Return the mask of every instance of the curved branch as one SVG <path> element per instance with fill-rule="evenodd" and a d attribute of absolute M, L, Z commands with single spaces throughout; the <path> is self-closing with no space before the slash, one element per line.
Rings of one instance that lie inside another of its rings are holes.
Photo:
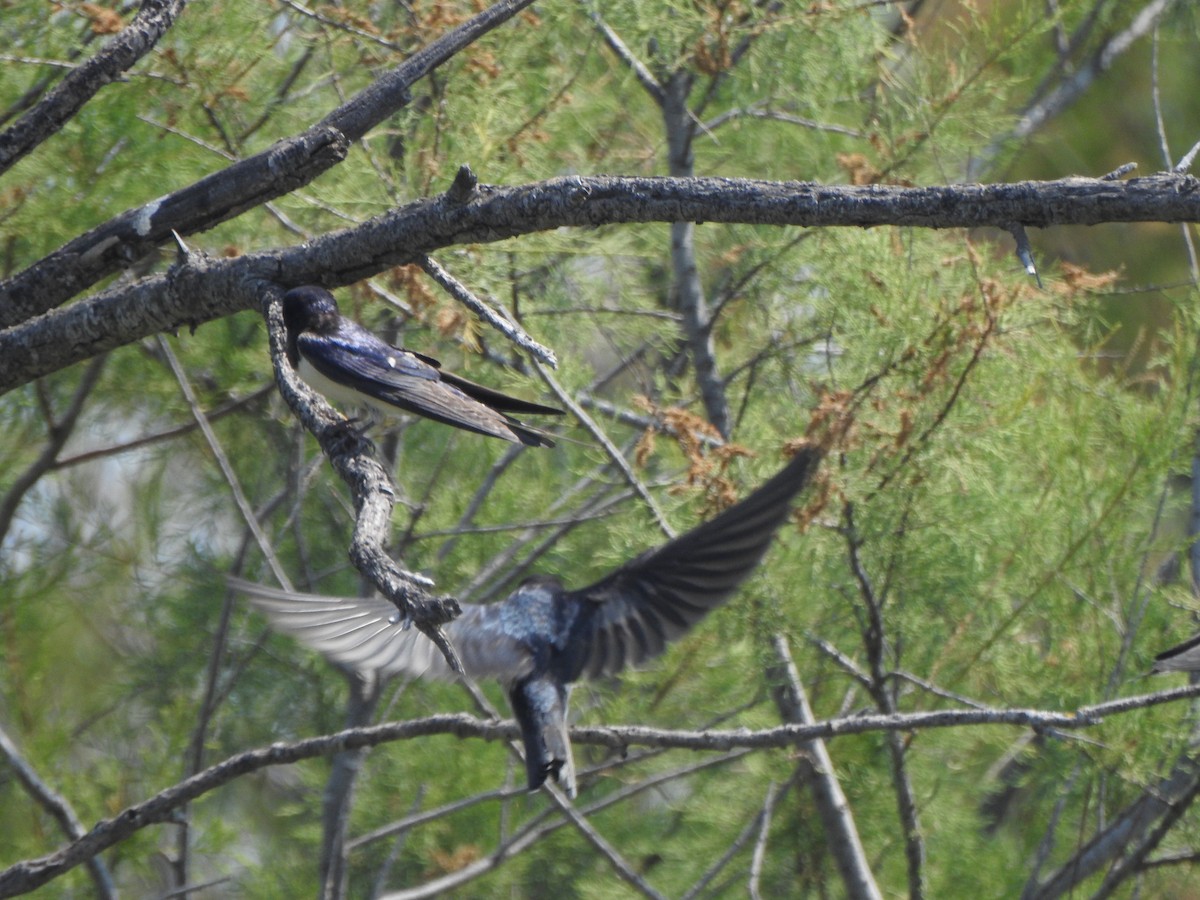
<path fill-rule="evenodd" d="M 258 306 L 259 287 L 265 280 L 287 288 L 307 283 L 333 287 L 349 284 L 451 245 L 495 242 L 520 235 L 561 228 L 633 223 L 686 221 L 818 227 L 892 225 L 935 229 L 1080 224 L 1200 221 L 1200 179 L 1166 174 L 1120 181 L 1074 177 L 1054 181 L 924 187 L 870 186 L 827 186 L 806 182 L 774 182 L 745 179 L 570 176 L 514 187 L 479 186 L 466 203 L 444 198 L 423 199 L 357 226 L 292 247 L 218 260 L 191 259 L 185 268 L 112 289 L 22 325 L 0 331 L 0 393 L 97 354 L 160 332 L 198 324 Z"/>
<path fill-rule="evenodd" d="M 503 730 L 509 738 L 519 734 L 516 726 L 492 726 L 464 715 L 431 718 L 370 729 L 357 729 L 289 744 L 278 743 L 271 746 L 238 754 L 168 788 L 146 801 L 129 807 L 115 817 L 101 821 L 83 836 L 54 854 L 18 863 L 0 873 L 0 898 L 27 892 L 50 881 L 149 825 L 171 820 L 179 807 L 242 775 L 270 766 L 287 764 L 310 758 L 383 743 L 381 728 L 391 732 L 388 739 L 397 740 L 438 733 L 455 733 L 464 728 L 463 737 L 482 726 L 489 739 L 497 739 Z"/>
<path fill-rule="evenodd" d="M 439 647 L 453 671 L 462 672 L 461 661 L 439 626 L 460 615 L 461 610 L 457 601 L 449 597 L 434 598 L 423 589 L 428 580 L 401 569 L 386 551 L 394 499 L 391 479 L 376 458 L 371 444 L 321 398 L 299 379 L 286 359 L 286 341 L 280 301 L 268 291 L 264 293 L 264 315 L 267 320 L 270 351 L 277 384 L 284 399 L 304 425 L 318 441 L 334 469 L 350 488 L 355 508 L 355 527 L 349 554 L 351 561 L 360 572 L 369 578 L 409 621 Z"/>
<path fill-rule="evenodd" d="M 76 388 L 68 408 L 61 418 L 56 421 L 47 416 L 47 441 L 41 452 L 29 467 L 17 475 L 12 484 L 0 499 L 0 545 L 7 537 L 17 510 L 25 496 L 44 475 L 56 468 L 58 456 L 74 431 L 89 396 L 99 381 L 106 357 L 99 356 L 85 371 Z"/>

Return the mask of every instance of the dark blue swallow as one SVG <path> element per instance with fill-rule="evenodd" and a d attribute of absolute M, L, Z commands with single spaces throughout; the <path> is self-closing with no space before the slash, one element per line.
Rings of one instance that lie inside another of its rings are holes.
<path fill-rule="evenodd" d="M 1184 642 L 1160 653 L 1156 657 L 1151 673 L 1157 673 L 1181 671 L 1200 671 L 1200 635 L 1196 635 Z"/>
<path fill-rule="evenodd" d="M 590 586 L 577 590 L 566 589 L 556 577 L 530 577 L 503 601 L 491 605 L 462 604 L 463 614 L 444 627 L 471 678 L 493 677 L 504 683 L 523 738 L 529 790 L 535 790 L 551 777 L 573 798 L 577 790 L 566 720 L 571 684 L 579 679 L 608 676 L 651 659 L 733 595 L 764 555 L 777 529 L 786 521 L 793 497 L 809 482 L 821 456 L 816 449 L 802 449 L 784 468 L 752 494 L 705 523 L 655 549 L 643 553 Z M 382 677 L 400 675 L 455 678 L 441 653 L 422 634 L 393 623 L 396 607 L 382 598 L 359 599 L 300 594 L 234 581 L 277 628 L 342 665 Z"/>
<path fill-rule="evenodd" d="M 459 428 L 531 446 L 554 446 L 552 439 L 509 414 L 562 414 L 562 410 L 511 397 L 442 370 L 437 360 L 386 343 L 356 323 L 340 315 L 336 301 L 329 292 L 317 286 L 303 286 L 288 291 L 283 298 L 283 314 L 287 337 L 287 356 L 294 369 L 314 390 L 348 405 L 373 409 L 388 415 L 393 407 Z"/>

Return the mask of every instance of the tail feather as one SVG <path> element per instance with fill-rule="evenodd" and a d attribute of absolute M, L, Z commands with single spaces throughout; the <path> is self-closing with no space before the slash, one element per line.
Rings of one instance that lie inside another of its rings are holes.
<path fill-rule="evenodd" d="M 457 388 L 470 397 L 497 411 L 516 414 L 555 415 L 564 415 L 565 411 L 561 409 L 510 396 L 492 388 L 471 381 L 467 379 L 439 368 L 440 380 Z"/>
<path fill-rule="evenodd" d="M 566 720 L 566 714 L 569 686 L 557 683 L 545 677 L 532 677 L 517 683 L 509 694 L 515 716 L 521 728 L 524 747 L 528 789 L 535 792 L 548 778 L 555 781 L 570 798 L 575 799 L 577 791 L 575 771 Z"/>

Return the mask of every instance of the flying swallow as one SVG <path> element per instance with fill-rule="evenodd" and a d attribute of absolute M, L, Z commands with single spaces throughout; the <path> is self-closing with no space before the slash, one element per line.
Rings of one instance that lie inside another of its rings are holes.
<path fill-rule="evenodd" d="M 1151 674 L 1158 673 L 1181 671 L 1200 671 L 1200 635 L 1196 635 L 1184 642 L 1158 654 L 1151 670 Z"/>
<path fill-rule="evenodd" d="M 805 448 L 756 491 L 707 522 L 657 548 L 643 553 L 588 587 L 570 591 L 555 577 L 536 576 L 525 581 L 503 601 L 486 605 L 463 603 L 461 616 L 444 626 L 470 678 L 494 677 L 505 686 L 524 742 L 528 787 L 533 792 L 550 777 L 572 798 L 577 792 L 566 719 L 570 688 L 577 679 L 608 676 L 653 658 L 731 596 L 761 560 L 777 530 L 787 519 L 792 499 L 810 481 L 821 455 L 815 448 Z M 395 623 L 395 606 L 381 597 L 362 599 L 299 594 L 234 580 L 276 628 L 346 667 L 384 677 L 401 674 L 450 680 L 456 677 L 434 644 L 414 630 Z"/>
<path fill-rule="evenodd" d="M 442 370 L 437 360 L 387 343 L 340 313 L 331 293 L 317 286 L 303 286 L 288 291 L 282 299 L 289 362 L 305 382 L 325 396 L 353 406 L 368 407 L 388 416 L 397 408 L 459 428 L 531 446 L 555 446 L 551 438 L 517 420 L 512 414 L 563 414 L 562 410 L 511 397 Z"/>

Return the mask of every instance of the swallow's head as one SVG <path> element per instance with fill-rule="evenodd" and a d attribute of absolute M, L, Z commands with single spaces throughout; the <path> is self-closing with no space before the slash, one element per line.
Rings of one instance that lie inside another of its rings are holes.
<path fill-rule="evenodd" d="M 313 331 L 319 333 L 335 328 L 339 317 L 338 305 L 332 294 L 322 288 L 315 286 L 301 286 L 288 291 L 282 299 L 284 323 L 290 340 L 294 341 L 295 337 L 303 331 Z"/>

